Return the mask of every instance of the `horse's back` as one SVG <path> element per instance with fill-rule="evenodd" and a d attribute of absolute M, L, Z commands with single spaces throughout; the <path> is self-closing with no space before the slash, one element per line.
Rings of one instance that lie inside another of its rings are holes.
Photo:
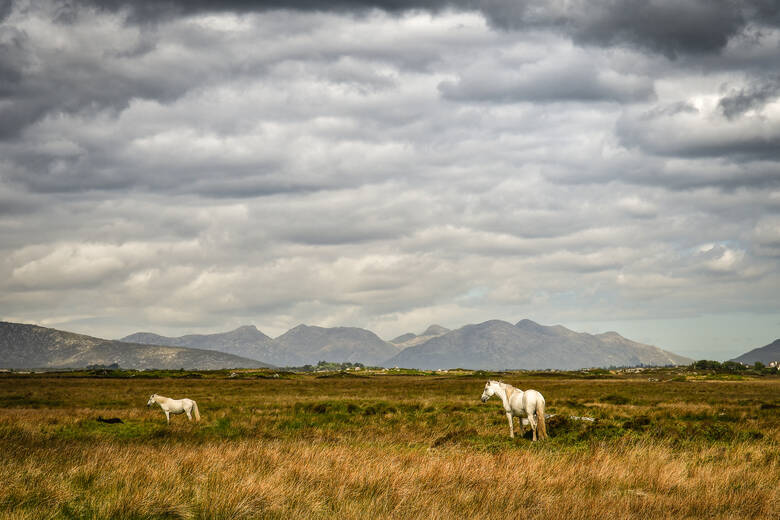
<path fill-rule="evenodd" d="M 178 405 L 183 409 L 191 409 L 195 402 L 191 399 L 187 398 L 182 398 L 177 401 Z"/>
<path fill-rule="evenodd" d="M 523 397 L 524 409 L 529 407 L 535 410 L 540 404 L 544 404 L 545 400 L 541 393 L 533 389 L 529 389 L 523 393 Z"/>
<path fill-rule="evenodd" d="M 529 412 L 534 413 L 539 406 L 544 403 L 544 397 L 538 391 L 531 389 L 524 391 L 513 387 L 509 403 L 510 408 L 514 416 L 526 416 Z"/>
<path fill-rule="evenodd" d="M 175 399 L 167 398 L 167 400 L 163 406 L 169 413 L 179 414 L 184 413 L 187 409 L 191 409 L 194 403 L 191 399 L 186 398 L 180 399 Z"/>

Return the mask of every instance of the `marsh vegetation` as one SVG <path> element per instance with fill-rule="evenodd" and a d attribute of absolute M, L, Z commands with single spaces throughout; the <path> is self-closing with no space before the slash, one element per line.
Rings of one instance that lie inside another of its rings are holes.
<path fill-rule="evenodd" d="M 301 374 L 264 371 L 132 373 L 3 374 L 0 381 L 0 516 L 10 518 L 400 518 L 610 518 L 770 518 L 776 514 L 780 491 L 780 377 L 739 376 L 666 369 L 631 374 L 607 372 L 493 374 L 453 371 L 446 374 L 404 372 L 393 375 L 363 371 Z M 479 402 L 486 378 L 499 377 L 523 389 L 542 390 L 547 401 L 549 439 L 535 444 L 527 438 L 509 439 L 504 412 L 498 402 Z M 167 427 L 162 411 L 144 406 L 151 393 L 196 399 L 203 419 L 196 425 L 177 415 Z M 122 418 L 122 424 L 99 422 L 98 416 Z M 594 416 L 595 422 L 571 420 L 569 416 Z"/>

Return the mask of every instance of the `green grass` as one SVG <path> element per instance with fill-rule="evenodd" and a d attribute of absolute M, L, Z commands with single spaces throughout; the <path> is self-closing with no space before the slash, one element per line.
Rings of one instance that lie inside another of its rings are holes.
<path fill-rule="evenodd" d="M 154 377 L 132 373 L 93 376 L 83 373 L 0 375 L 0 481 L 0 517 L 25 518 L 247 518 L 484 517 L 577 517 L 566 505 L 571 498 L 597 518 L 629 518 L 635 513 L 651 518 L 682 517 L 760 517 L 775 507 L 780 487 L 780 377 L 705 378 L 681 370 L 661 369 L 634 374 L 607 371 L 564 373 L 405 372 L 398 375 L 364 370 L 358 377 L 340 372 L 304 374 L 267 371 L 160 372 Z M 479 399 L 487 378 L 501 379 L 523 389 L 541 390 L 547 402 L 549 440 L 532 444 L 528 428 L 523 436 L 510 440 L 504 412 L 496 398 L 482 404 Z M 169 426 L 159 407 L 145 407 L 151 393 L 196 399 L 203 418 L 199 424 L 174 415 Z M 533 510 L 488 484 L 495 474 L 506 480 L 521 479 L 543 497 Z M 98 423 L 97 416 L 122 418 L 123 424 Z M 165 490 L 183 496 L 181 504 L 166 498 Z M 568 416 L 594 416 L 594 422 L 574 420 Z M 529 481 L 529 467 L 539 474 Z"/>
<path fill-rule="evenodd" d="M 292 438 L 325 436 L 348 440 L 367 431 L 380 438 L 390 439 L 400 431 L 422 445 L 430 428 L 471 428 L 503 434 L 506 428 L 505 417 L 496 399 L 482 405 L 478 399 L 485 373 L 407 376 L 368 375 L 324 378 L 320 375 L 289 374 L 279 378 L 258 378 L 251 372 L 230 378 L 230 372 L 205 373 L 201 378 L 184 377 L 177 371 L 170 371 L 165 378 L 89 378 L 74 374 L 49 376 L 0 378 L 0 409 L 42 410 L 60 418 L 45 418 L 37 427 L 25 430 L 28 437 L 42 441 L 63 440 L 119 439 L 123 440 L 180 439 L 187 442 L 220 439 L 232 440 L 249 437 Z M 549 449 L 568 449 L 577 444 L 616 438 L 664 440 L 677 445 L 760 440 L 773 433 L 778 402 L 770 390 L 776 389 L 777 379 L 708 382 L 670 381 L 657 383 L 637 378 L 582 379 L 577 372 L 575 379 L 545 378 L 543 374 L 504 374 L 506 380 L 543 389 L 548 401 L 547 412 L 560 415 L 551 422 Z M 198 401 L 204 421 L 196 428 L 182 416 L 172 416 L 173 425 L 167 431 L 161 410 L 143 406 L 148 395 L 155 392 L 174 397 L 190 396 Z M 18 426 L 4 419 L 0 424 L 0 436 L 19 436 Z M 98 415 L 123 417 L 125 424 L 107 425 L 96 421 Z M 595 422 L 569 421 L 568 415 L 595 417 Z M 463 444 L 477 446 L 482 443 L 463 440 Z M 466 439 L 474 436 L 454 436 Z"/>

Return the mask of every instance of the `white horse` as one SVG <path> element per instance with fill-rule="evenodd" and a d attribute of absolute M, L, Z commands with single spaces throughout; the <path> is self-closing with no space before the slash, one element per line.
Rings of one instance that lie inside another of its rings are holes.
<path fill-rule="evenodd" d="M 539 434 L 539 439 L 544 439 L 548 437 L 546 427 L 544 414 L 545 410 L 545 401 L 541 393 L 534 390 L 528 390 L 524 392 L 508 384 L 490 379 L 486 384 L 481 397 L 482 402 L 486 402 L 492 395 L 497 395 L 501 398 L 509 424 L 510 437 L 514 438 L 513 416 L 520 418 L 520 431 L 521 437 L 523 432 L 523 416 L 526 416 L 533 432 L 533 441 L 537 441 L 537 429 Z"/>
<path fill-rule="evenodd" d="M 146 405 L 150 407 L 157 403 L 165 413 L 168 424 L 170 424 L 170 414 L 181 414 L 185 413 L 190 421 L 192 420 L 192 416 L 194 415 L 196 421 L 200 421 L 200 416 L 197 404 L 195 401 L 187 398 L 176 400 L 155 394 L 152 394 Z"/>

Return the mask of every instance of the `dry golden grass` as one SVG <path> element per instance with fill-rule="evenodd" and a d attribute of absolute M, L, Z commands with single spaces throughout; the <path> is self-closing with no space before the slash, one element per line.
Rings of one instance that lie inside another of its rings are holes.
<path fill-rule="evenodd" d="M 780 380 L 660 385 L 638 379 L 621 381 L 544 378 L 523 382 L 520 375 L 505 379 L 542 390 L 553 413 L 598 416 L 595 425 L 550 420 L 551 440 L 533 445 L 527 438 L 508 439 L 506 423 L 497 402 L 478 403 L 484 380 L 476 377 L 393 377 L 319 379 L 309 376 L 278 380 L 175 379 L 0 378 L 0 518 L 342 518 L 551 518 L 560 519 L 776 518 L 780 501 L 779 404 Z M 150 392 L 198 398 L 204 421 L 191 425 L 179 415 L 168 428 L 160 411 L 143 407 Z M 124 425 L 105 425 L 95 422 L 97 415 L 123 417 Z"/>
<path fill-rule="evenodd" d="M 585 451 L 566 454 L 518 450 L 494 454 L 452 448 L 427 451 L 342 446 L 325 443 L 243 440 L 234 443 L 212 442 L 193 446 L 99 443 L 87 446 L 39 448 L 23 456 L 4 457 L 0 478 L 6 484 L 0 494 L 6 512 L 14 511 L 17 517 L 136 518 L 503 518 L 519 515 L 530 518 L 666 518 L 776 518 L 778 459 L 760 449 L 742 446 L 726 451 L 715 447 L 696 454 L 679 453 L 654 445 L 599 445 Z"/>

